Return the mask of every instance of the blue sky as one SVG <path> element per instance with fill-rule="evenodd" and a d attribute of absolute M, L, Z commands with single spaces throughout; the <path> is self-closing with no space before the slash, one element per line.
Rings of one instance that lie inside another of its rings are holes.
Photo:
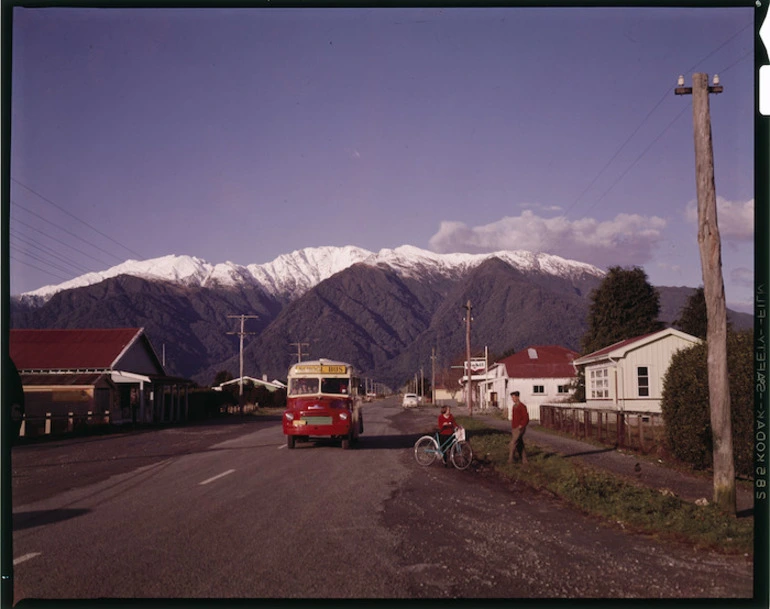
<path fill-rule="evenodd" d="M 696 198 L 691 97 L 673 95 L 679 73 L 690 85 L 692 72 L 718 73 L 725 92 L 710 98 L 725 287 L 730 307 L 750 312 L 753 299 L 753 211 L 754 13 L 752 8 L 659 8 L 161 9 L 17 8 L 13 9 L 10 257 L 11 293 L 18 294 L 133 259 L 188 253 L 210 262 L 267 263 L 279 255 L 309 246 L 356 245 L 373 251 L 408 244 L 438 252 L 484 252 L 502 249 L 542 251 L 598 265 L 643 266 L 653 285 L 702 285 L 693 207 Z"/>

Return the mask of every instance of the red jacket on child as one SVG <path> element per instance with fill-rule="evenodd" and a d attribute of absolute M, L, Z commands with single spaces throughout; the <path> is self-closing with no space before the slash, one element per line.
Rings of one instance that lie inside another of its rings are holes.
<path fill-rule="evenodd" d="M 455 419 L 451 413 L 444 413 L 439 415 L 438 420 L 439 434 L 445 436 L 450 435 L 455 432 L 456 423 Z"/>

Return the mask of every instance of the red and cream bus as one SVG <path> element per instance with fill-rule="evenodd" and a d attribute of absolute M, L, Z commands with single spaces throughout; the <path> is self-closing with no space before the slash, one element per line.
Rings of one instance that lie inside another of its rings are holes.
<path fill-rule="evenodd" d="M 288 449 L 294 448 L 297 441 L 308 441 L 312 437 L 328 437 L 341 441 L 342 449 L 348 449 L 356 442 L 363 429 L 363 420 L 361 410 L 362 399 L 358 374 L 350 364 L 324 359 L 304 361 L 291 366 L 288 375 L 287 407 L 283 417 L 283 431 L 286 436 Z"/>

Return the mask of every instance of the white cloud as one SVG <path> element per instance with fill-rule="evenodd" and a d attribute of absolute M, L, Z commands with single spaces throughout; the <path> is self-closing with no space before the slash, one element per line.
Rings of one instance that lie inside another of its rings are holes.
<path fill-rule="evenodd" d="M 731 202 L 717 195 L 717 216 L 720 238 L 727 241 L 731 240 L 738 241 L 754 241 L 754 199 L 743 202 Z M 697 203 L 694 199 L 687 204 L 685 212 L 686 219 L 693 224 L 697 224 Z"/>
<path fill-rule="evenodd" d="M 636 214 L 618 214 L 614 219 L 603 221 L 587 218 L 571 221 L 564 217 L 542 218 L 528 210 L 516 217 L 507 217 L 489 224 L 470 228 L 465 223 L 444 221 L 430 241 L 431 248 L 440 253 L 458 252 L 481 253 L 503 250 L 523 250 L 548 253 L 593 264 L 602 267 L 617 265 L 623 266 L 642 265 L 651 259 L 654 248 L 667 222 L 658 216 L 647 217 Z"/>
<path fill-rule="evenodd" d="M 665 261 L 661 261 L 657 263 L 657 267 L 663 271 L 672 273 L 677 274 L 681 273 L 682 269 L 680 265 L 675 264 L 671 264 Z"/>
<path fill-rule="evenodd" d="M 523 203 L 516 206 L 521 209 L 532 210 L 537 210 L 545 212 L 559 212 L 563 210 L 562 206 L 558 205 L 548 205 L 537 203 Z"/>
<path fill-rule="evenodd" d="M 729 275 L 731 285 L 736 285 L 736 286 L 752 288 L 754 287 L 754 274 L 751 269 L 744 267 L 740 267 L 731 271 Z"/>

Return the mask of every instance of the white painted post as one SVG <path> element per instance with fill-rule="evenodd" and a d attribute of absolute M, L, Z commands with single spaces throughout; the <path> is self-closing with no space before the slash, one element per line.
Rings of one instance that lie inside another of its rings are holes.
<path fill-rule="evenodd" d="M 74 428 L 74 419 L 73 412 L 68 412 L 68 419 L 67 430 L 68 432 L 72 432 Z"/>
<path fill-rule="evenodd" d="M 50 412 L 46 412 L 45 425 L 45 435 L 50 435 L 51 433 L 51 419 L 52 413 Z"/>
<path fill-rule="evenodd" d="M 24 437 L 25 435 L 26 419 L 26 415 L 22 415 L 22 419 L 19 433 L 20 437 Z"/>

